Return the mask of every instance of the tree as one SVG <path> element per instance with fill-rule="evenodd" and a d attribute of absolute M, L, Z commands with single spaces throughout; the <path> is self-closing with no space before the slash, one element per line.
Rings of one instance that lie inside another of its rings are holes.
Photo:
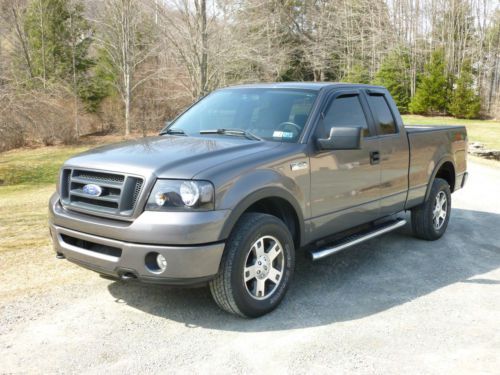
<path fill-rule="evenodd" d="M 214 89 L 229 82 L 239 81 L 240 75 L 248 75 L 251 69 L 245 69 L 247 65 L 255 66 L 249 49 L 244 50 L 241 37 L 247 33 L 246 26 L 249 24 L 245 21 L 236 27 L 235 23 L 239 22 L 236 15 L 239 9 L 239 5 L 228 2 L 208 2 L 204 0 L 173 0 L 168 2 L 164 2 L 158 7 L 159 13 L 159 30 L 164 38 L 166 54 L 175 63 L 176 67 L 183 70 L 182 80 L 178 78 L 178 82 L 193 100 L 205 95 Z"/>
<path fill-rule="evenodd" d="M 75 4 L 68 0 L 33 0 L 28 6 L 24 19 L 24 25 L 23 29 L 26 36 L 26 41 L 20 27 L 16 26 L 18 37 L 23 48 L 21 56 L 25 59 L 26 74 L 29 78 L 29 85 L 36 87 L 41 82 L 44 89 L 53 84 L 60 84 L 71 91 L 74 99 L 73 109 L 74 135 L 78 138 L 80 134 L 78 106 L 79 83 L 93 62 L 87 57 L 91 41 L 90 37 L 91 31 L 90 26 L 83 16 L 84 7 L 80 4 Z M 16 8 L 11 8 L 15 19 L 19 18 Z"/>
<path fill-rule="evenodd" d="M 370 82 L 370 78 L 368 70 L 364 68 L 362 64 L 356 64 L 342 80 L 343 82 L 356 83 L 368 84 Z"/>
<path fill-rule="evenodd" d="M 416 93 L 409 106 L 409 112 L 423 114 L 445 114 L 448 108 L 451 91 L 450 82 L 446 69 L 446 64 L 443 49 L 436 49 L 431 55 L 430 61 L 425 65 L 424 72 L 419 84 L 418 83 Z"/>
<path fill-rule="evenodd" d="M 456 117 L 469 119 L 474 118 L 478 118 L 481 107 L 481 99 L 474 89 L 474 78 L 472 72 L 471 62 L 467 59 L 462 65 L 462 69 L 458 78 L 449 109 L 451 114 Z"/>
<path fill-rule="evenodd" d="M 79 83 L 78 87 L 79 91 L 79 96 L 82 100 L 86 111 L 90 113 L 97 113 L 103 100 L 107 97 L 109 97 L 116 93 L 113 83 L 116 82 L 117 78 L 113 67 L 106 53 L 103 49 L 98 49 L 95 58 L 95 62 L 89 71 L 89 75 L 86 79 Z"/>
<path fill-rule="evenodd" d="M 484 85 L 481 87 L 483 96 L 484 110 L 489 114 L 495 116 L 500 116 L 500 9 L 497 9 L 490 21 L 490 25 L 485 29 L 484 52 L 481 56 L 481 71 L 483 74 L 483 79 Z"/>
<path fill-rule="evenodd" d="M 29 50 L 25 55 L 31 59 L 26 64 L 32 68 L 30 74 L 42 81 L 44 88 L 49 81 L 61 81 L 74 83 L 74 76 L 85 72 L 91 64 L 88 55 L 91 31 L 88 23 L 83 17 L 83 7 L 78 4 L 73 6 L 69 0 L 33 0 L 28 6 L 24 20 L 24 26 Z"/>
<path fill-rule="evenodd" d="M 411 98 L 411 77 L 410 54 L 405 50 L 394 50 L 385 57 L 379 70 L 376 74 L 373 84 L 384 86 L 388 89 L 395 101 L 400 111 L 404 113 L 408 112 L 408 108 Z"/>
<path fill-rule="evenodd" d="M 91 42 L 90 35 L 90 26 L 83 16 L 84 7 L 80 4 L 76 3 L 74 4 L 70 4 L 68 11 L 68 19 L 66 20 L 67 38 L 70 46 L 71 64 L 71 74 L 74 103 L 74 127 L 76 138 L 79 138 L 80 134 L 80 130 L 78 110 L 79 83 L 82 77 L 81 73 L 86 72 L 92 63 L 87 57 L 88 50 Z"/>
<path fill-rule="evenodd" d="M 236 62 L 229 65 L 228 78 L 236 82 L 263 81 L 312 80 L 312 76 L 307 75 L 309 69 L 304 58 L 304 53 L 299 38 L 292 32 L 297 2 L 285 2 L 278 0 L 261 1 L 257 0 L 246 0 L 241 6 L 233 9 L 229 14 L 230 19 L 233 15 L 237 23 L 230 25 L 231 36 L 233 35 L 232 51 L 236 51 Z"/>
<path fill-rule="evenodd" d="M 141 0 L 105 0 L 103 16 L 98 25 L 100 35 L 96 39 L 100 48 L 106 56 L 107 65 L 111 70 L 108 76 L 114 78 L 113 84 L 123 101 L 124 109 L 125 135 L 129 135 L 131 128 L 131 109 L 134 91 L 148 79 L 157 74 L 159 71 L 154 71 L 137 80 L 136 74 L 139 66 L 152 56 L 154 51 L 154 34 L 152 30 L 152 21 L 141 7 Z"/>

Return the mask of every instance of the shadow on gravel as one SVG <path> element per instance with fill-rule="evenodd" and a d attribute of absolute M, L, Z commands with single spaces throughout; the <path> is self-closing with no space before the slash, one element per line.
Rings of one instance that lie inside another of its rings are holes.
<path fill-rule="evenodd" d="M 428 242 L 412 238 L 410 225 L 392 234 L 377 238 L 321 261 L 313 263 L 305 258 L 303 254 L 297 254 L 297 266 L 291 288 L 279 308 L 272 313 L 258 319 L 246 320 L 234 317 L 219 310 L 211 298 L 208 288 L 188 289 L 173 289 L 157 286 L 114 282 L 108 286 L 110 293 L 120 303 L 124 303 L 145 312 L 183 323 L 187 326 L 233 331 L 262 331 L 295 329 L 325 325 L 336 322 L 359 319 L 405 303 L 457 282 L 491 284 L 493 288 L 499 281 L 473 277 L 500 267 L 500 240 L 500 214 L 454 209 L 446 235 L 438 241 Z"/>

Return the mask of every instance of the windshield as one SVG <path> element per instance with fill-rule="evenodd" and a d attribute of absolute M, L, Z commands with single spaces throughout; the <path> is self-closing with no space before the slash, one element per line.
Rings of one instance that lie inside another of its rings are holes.
<path fill-rule="evenodd" d="M 275 141 L 296 142 L 301 135 L 317 95 L 315 91 L 286 89 L 261 88 L 237 89 L 226 89 L 214 92 L 196 104 L 179 117 L 169 128 L 171 134 L 181 134 L 192 135 L 207 134 L 207 131 L 216 130 L 240 130 L 265 140 Z M 220 132 L 211 134 L 230 136 L 240 135 L 244 132 Z"/>

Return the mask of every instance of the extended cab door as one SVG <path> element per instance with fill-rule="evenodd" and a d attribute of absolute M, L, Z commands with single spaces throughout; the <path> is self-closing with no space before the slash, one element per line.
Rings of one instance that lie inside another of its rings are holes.
<path fill-rule="evenodd" d="M 369 110 L 359 90 L 335 91 L 324 106 L 312 140 L 319 138 L 328 138 L 331 127 L 362 127 L 364 138 L 361 144 L 361 149 L 353 150 L 334 150 L 322 151 L 317 149 L 310 155 L 311 177 L 311 219 L 312 237 L 321 238 L 358 225 L 375 220 L 379 217 L 380 177 L 380 165 L 377 159 L 377 153 L 379 149 L 379 141 L 368 119 Z"/>
<path fill-rule="evenodd" d="M 380 195 L 381 199 L 380 204 L 380 212 L 381 216 L 386 216 L 403 210 L 405 205 L 408 189 L 409 153 L 408 139 L 398 109 L 389 94 L 382 90 L 369 89 L 364 92 L 369 105 L 379 140 L 380 161 L 381 175 Z"/>

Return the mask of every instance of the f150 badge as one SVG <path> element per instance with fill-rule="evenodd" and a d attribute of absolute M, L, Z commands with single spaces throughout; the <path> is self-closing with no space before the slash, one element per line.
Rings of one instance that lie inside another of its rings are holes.
<path fill-rule="evenodd" d="M 84 186 L 83 187 L 82 189 L 83 193 L 84 193 L 91 196 L 100 196 L 102 193 L 102 189 L 100 186 L 93 184 L 88 184 Z"/>

